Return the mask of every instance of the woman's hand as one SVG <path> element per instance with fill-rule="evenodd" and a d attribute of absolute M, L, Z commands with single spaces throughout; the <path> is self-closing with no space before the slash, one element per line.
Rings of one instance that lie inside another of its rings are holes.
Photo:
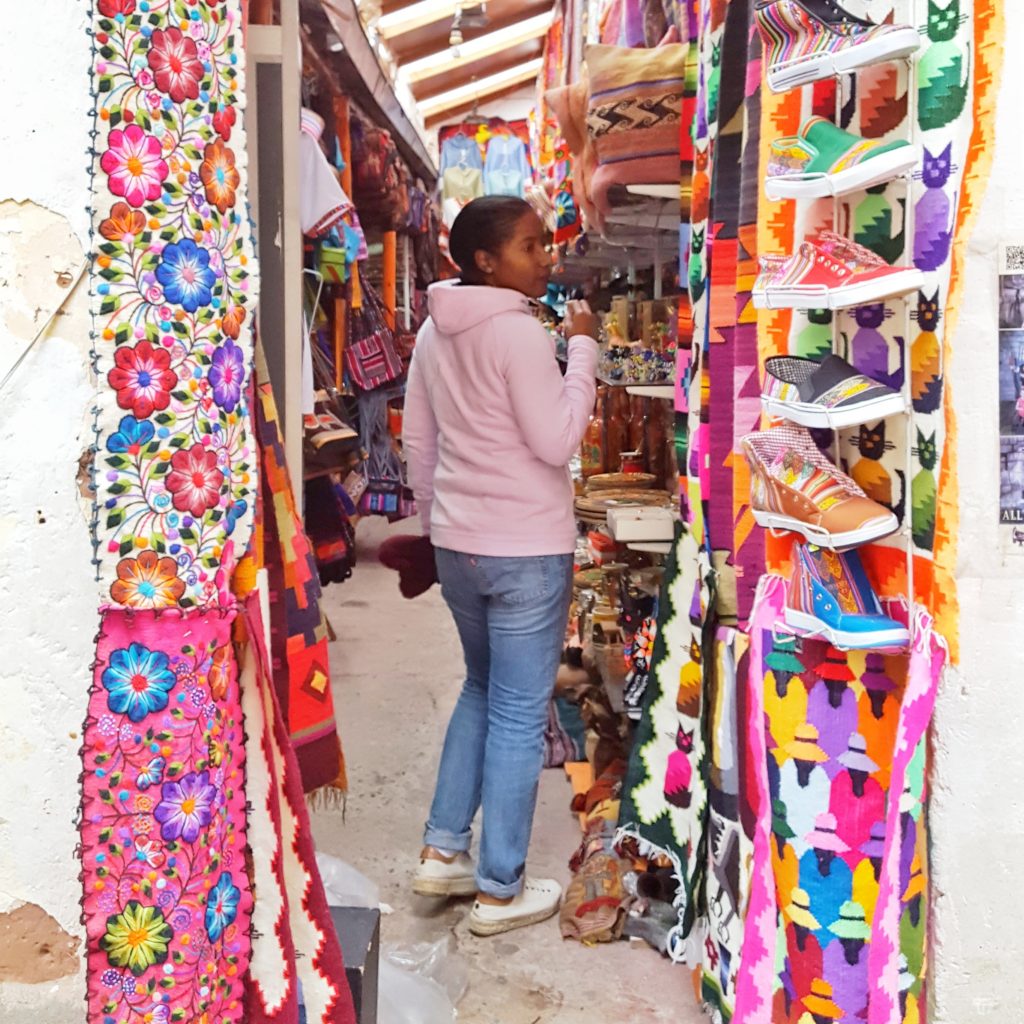
<path fill-rule="evenodd" d="M 598 315 L 594 314 L 585 300 L 570 300 L 567 304 L 566 316 L 564 320 L 564 334 L 567 339 L 580 335 L 588 336 L 596 340 L 599 336 L 600 322 Z"/>

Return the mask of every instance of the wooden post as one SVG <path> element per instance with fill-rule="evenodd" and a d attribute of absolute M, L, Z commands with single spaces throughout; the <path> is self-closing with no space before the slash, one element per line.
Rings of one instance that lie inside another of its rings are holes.
<path fill-rule="evenodd" d="M 335 387 L 339 392 L 343 389 L 344 366 L 344 354 L 347 331 L 347 305 L 345 300 L 337 297 L 334 302 L 334 325 L 333 338 L 335 373 Z"/>
<path fill-rule="evenodd" d="M 273 0 L 250 0 L 250 14 L 249 23 L 259 25 L 272 25 L 274 22 L 273 11 Z"/>
<path fill-rule="evenodd" d="M 383 265 L 382 269 L 383 277 L 383 294 L 382 298 L 389 327 L 394 331 L 396 324 L 397 289 L 397 236 L 395 231 L 388 231 L 383 233 Z"/>
<path fill-rule="evenodd" d="M 347 195 L 351 198 L 352 194 L 352 184 L 350 118 L 349 97 L 339 95 L 334 97 L 333 103 L 335 118 L 335 133 L 337 137 L 345 167 L 341 175 L 341 185 Z"/>

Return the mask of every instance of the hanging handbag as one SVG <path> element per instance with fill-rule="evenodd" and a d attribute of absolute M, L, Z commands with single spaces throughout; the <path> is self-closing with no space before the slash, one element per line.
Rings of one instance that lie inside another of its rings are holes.
<path fill-rule="evenodd" d="M 348 341 L 345 351 L 345 365 L 351 382 L 362 391 L 371 391 L 399 378 L 403 372 L 402 362 L 395 348 L 393 331 L 387 325 L 382 304 L 371 286 L 363 284 L 363 304 L 360 310 L 350 310 Z"/>

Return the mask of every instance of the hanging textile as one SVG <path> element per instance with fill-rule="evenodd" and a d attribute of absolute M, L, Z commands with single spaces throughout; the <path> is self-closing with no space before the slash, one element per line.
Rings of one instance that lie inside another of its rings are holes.
<path fill-rule="evenodd" d="M 274 395 L 261 360 L 257 369 L 256 400 L 257 433 L 260 445 L 261 486 L 263 501 L 263 555 L 270 582 L 270 652 L 278 703 L 294 747 L 306 793 L 328 788 L 342 794 L 347 788 L 345 766 L 335 719 L 330 679 L 327 624 L 320 606 L 321 590 L 316 561 L 297 509 L 286 460 Z"/>
<path fill-rule="evenodd" d="M 866 1020 L 873 1024 L 922 1020 L 926 1008 L 925 961 L 927 926 L 926 734 L 947 652 L 924 611 L 918 612 L 910 655 L 839 651 L 822 641 L 804 639 L 791 646 L 775 632 L 785 597 L 785 581 L 770 575 L 762 583 L 751 622 L 748 739 L 758 815 L 753 884 L 736 1014 L 736 1023 L 787 1022 L 808 1013 L 832 1020 Z M 891 603 L 887 611 L 906 620 L 905 607 Z"/>
<path fill-rule="evenodd" d="M 252 869 L 258 898 L 252 915 L 252 961 L 247 983 L 247 1024 L 299 1024 L 300 989 L 308 1024 L 355 1024 L 355 1015 L 341 953 L 317 867 L 299 765 L 285 725 L 266 648 L 258 593 L 246 600 L 240 629 L 239 660 L 249 753 L 248 784 L 250 842 L 255 853 Z"/>

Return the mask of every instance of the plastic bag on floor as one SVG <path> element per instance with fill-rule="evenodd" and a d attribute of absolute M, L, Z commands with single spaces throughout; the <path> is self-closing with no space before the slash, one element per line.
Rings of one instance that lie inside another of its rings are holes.
<path fill-rule="evenodd" d="M 378 886 L 355 868 L 338 858 L 318 851 L 315 856 L 324 887 L 328 905 L 334 907 L 351 907 L 377 909 L 380 905 L 380 892 Z"/>
<path fill-rule="evenodd" d="M 380 963 L 378 989 L 378 1024 L 453 1024 L 457 1016 L 455 1007 L 442 987 L 431 979 L 404 969 L 383 958 Z"/>
<path fill-rule="evenodd" d="M 454 1007 L 460 1002 L 468 987 L 469 969 L 466 960 L 458 953 L 456 940 L 449 934 L 435 942 L 423 942 L 402 946 L 389 946 L 384 949 L 384 958 L 392 964 L 407 971 L 431 980 L 443 990 Z"/>

